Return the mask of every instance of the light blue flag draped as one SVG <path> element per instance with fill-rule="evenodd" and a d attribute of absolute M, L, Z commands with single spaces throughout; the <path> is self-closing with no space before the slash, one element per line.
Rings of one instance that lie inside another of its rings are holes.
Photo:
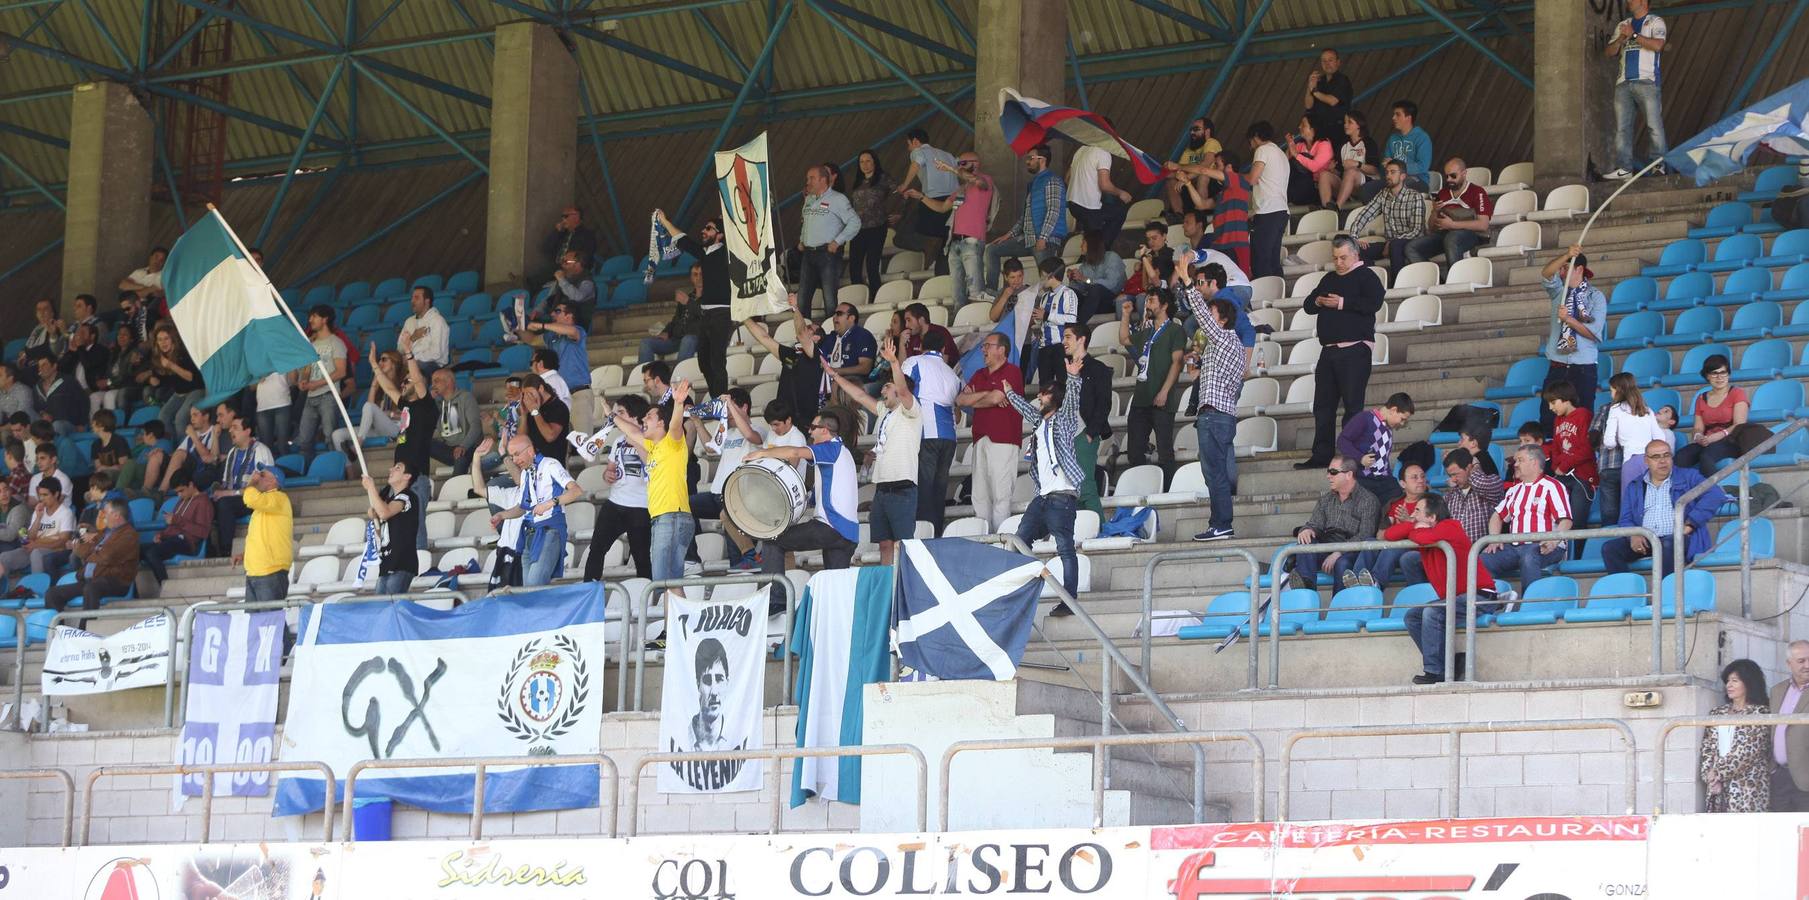
<path fill-rule="evenodd" d="M 810 579 L 797 612 L 791 646 L 799 658 L 794 691 L 798 708 L 796 734 L 798 747 L 857 746 L 863 744 L 865 684 L 890 681 L 891 657 L 888 645 L 891 605 L 892 567 L 865 566 L 857 568 L 819 572 Z M 861 758 L 855 755 L 836 758 L 800 758 L 793 770 L 791 806 L 800 806 L 813 795 L 852 804 L 860 803 Z"/>
<path fill-rule="evenodd" d="M 941 679 L 1007 680 L 1013 678 L 1026 645 L 1042 587 L 1042 560 L 964 538 L 902 541 L 893 609 L 902 664 Z"/>
<path fill-rule="evenodd" d="M 163 274 L 163 284 L 172 319 L 191 358 L 198 366 L 209 395 L 201 404 L 211 407 L 273 372 L 285 372 L 317 363 L 318 355 L 286 311 L 277 292 L 217 211 L 211 209 L 172 246 Z"/>
<path fill-rule="evenodd" d="M 1741 170 L 1759 145 L 1764 145 L 1785 156 L 1809 156 L 1809 80 L 1804 80 L 1725 117 L 1665 155 L 1665 163 L 1682 174 L 1692 176 L 1698 186 Z"/>

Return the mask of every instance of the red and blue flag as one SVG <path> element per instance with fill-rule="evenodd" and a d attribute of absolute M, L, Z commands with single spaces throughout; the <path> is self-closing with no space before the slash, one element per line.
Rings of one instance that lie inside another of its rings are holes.
<path fill-rule="evenodd" d="M 1000 90 L 1000 126 L 1011 149 L 1021 156 L 1037 145 L 1048 141 L 1052 134 L 1084 145 L 1098 147 L 1130 162 L 1136 177 L 1142 184 L 1154 184 L 1164 176 L 1161 162 L 1133 145 L 1118 134 L 1110 120 L 1099 114 L 1082 109 L 1054 106 L 1039 100 L 1024 97 L 1009 88 Z"/>

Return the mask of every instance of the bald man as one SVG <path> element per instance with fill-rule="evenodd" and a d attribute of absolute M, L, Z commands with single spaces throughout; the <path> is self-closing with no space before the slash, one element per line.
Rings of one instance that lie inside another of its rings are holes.
<path fill-rule="evenodd" d="M 1482 186 L 1468 182 L 1467 167 L 1462 159 L 1453 157 L 1443 167 L 1444 185 L 1435 198 L 1433 214 L 1426 234 L 1410 241 L 1406 249 L 1409 262 L 1429 261 L 1441 254 L 1445 255 L 1445 269 L 1472 252 L 1479 245 L 1487 241 L 1490 221 L 1493 214 L 1493 200 Z"/>
<path fill-rule="evenodd" d="M 553 458 L 537 454 L 532 443 L 527 437 L 518 435 L 509 441 L 508 450 L 509 458 L 521 471 L 521 500 L 519 505 L 491 515 L 492 527 L 499 528 L 504 521 L 525 516 L 517 549 L 522 561 L 522 585 L 527 586 L 543 586 L 562 573 L 565 546 L 570 536 L 563 508 L 579 500 L 583 493 L 562 463 Z"/>
<path fill-rule="evenodd" d="M 438 369 L 431 374 L 431 394 L 438 407 L 438 424 L 429 442 L 429 454 L 432 459 L 457 467 L 463 467 L 468 456 L 482 436 L 482 429 L 478 403 L 470 392 L 460 389 L 451 369 Z"/>
<path fill-rule="evenodd" d="M 799 246 L 802 253 L 801 273 L 797 292 L 800 312 L 806 320 L 812 319 L 812 301 L 817 288 L 822 288 L 826 308 L 832 308 L 837 303 L 842 270 L 841 250 L 860 230 L 860 220 L 846 197 L 832 188 L 829 170 L 824 165 L 807 167 L 805 194 L 802 207 L 802 224 Z"/>
<path fill-rule="evenodd" d="M 1629 571 L 1633 559 L 1653 556 L 1663 575 L 1671 574 L 1674 558 L 1674 542 L 1680 535 L 1685 542 L 1685 565 L 1710 547 L 1709 523 L 1717 510 L 1728 498 L 1719 485 L 1713 485 L 1692 500 L 1684 512 L 1684 521 L 1676 521 L 1675 506 L 1684 494 L 1706 480 L 1692 468 L 1675 467 L 1671 445 L 1663 440 L 1653 440 L 1646 446 L 1644 454 L 1647 470 L 1645 476 L 1629 484 L 1623 492 L 1619 526 L 1644 526 L 1658 535 L 1660 546 L 1655 549 L 1644 536 L 1615 538 L 1604 543 L 1602 554 L 1606 572 L 1613 573 Z"/>

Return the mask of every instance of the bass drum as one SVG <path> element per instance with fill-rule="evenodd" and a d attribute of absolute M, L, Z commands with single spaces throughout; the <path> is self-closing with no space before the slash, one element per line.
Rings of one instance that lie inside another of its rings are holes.
<path fill-rule="evenodd" d="M 744 462 L 731 473 L 723 489 L 724 512 L 748 535 L 757 539 L 772 539 L 806 515 L 807 505 L 804 483 L 792 463 L 776 459 L 760 459 Z"/>

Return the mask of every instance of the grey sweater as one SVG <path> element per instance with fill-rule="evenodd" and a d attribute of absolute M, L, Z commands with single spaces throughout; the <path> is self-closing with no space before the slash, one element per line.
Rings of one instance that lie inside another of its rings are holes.
<path fill-rule="evenodd" d="M 1326 542 L 1333 539 L 1327 533 L 1333 531 L 1343 533 L 1336 540 L 1371 540 L 1377 532 L 1380 515 L 1380 504 L 1372 493 L 1359 486 L 1353 488 L 1348 499 L 1340 500 L 1335 491 L 1328 491 L 1319 498 L 1313 511 L 1304 527 L 1314 529 L 1316 542 Z M 1302 529 L 1296 529 L 1295 535 Z"/>

